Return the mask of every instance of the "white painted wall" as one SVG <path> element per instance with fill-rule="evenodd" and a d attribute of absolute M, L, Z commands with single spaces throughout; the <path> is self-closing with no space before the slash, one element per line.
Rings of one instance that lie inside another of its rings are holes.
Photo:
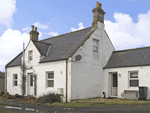
<path fill-rule="evenodd" d="M 77 62 L 71 62 L 71 98 L 72 100 L 77 99 L 82 99 L 91 97 L 95 97 L 100 96 L 103 91 L 104 83 L 103 78 L 104 74 L 103 72 L 103 68 L 106 64 L 111 55 L 112 51 L 114 51 L 115 50 L 112 44 L 105 31 L 104 30 L 104 24 L 98 22 L 98 27 L 90 37 L 86 41 L 75 53 L 72 57 L 73 61 L 75 59 L 76 55 L 81 55 L 82 57 L 81 61 Z M 98 53 L 93 53 L 93 38 L 99 40 L 99 49 Z"/>
<path fill-rule="evenodd" d="M 104 70 L 105 74 L 104 80 L 106 85 L 104 87 L 104 91 L 106 92 L 106 96 L 109 97 L 111 95 L 110 84 L 110 74 L 108 73 L 113 72 L 118 72 L 116 73 L 121 74 L 121 77 L 118 76 L 118 98 L 121 98 L 121 92 L 124 92 L 124 90 L 137 90 L 140 88 L 136 87 L 129 87 L 129 71 L 138 71 L 139 81 L 139 86 L 147 86 L 148 88 L 148 99 L 150 99 L 150 73 L 149 69 L 150 71 L 150 66 L 140 66 L 136 67 L 128 67 L 116 68 L 106 69 Z"/>
<path fill-rule="evenodd" d="M 11 67 L 7 68 L 7 92 L 8 92 L 13 95 L 17 94 L 21 94 L 19 95 L 23 94 L 20 92 L 22 92 L 21 88 L 20 84 L 21 86 L 21 79 L 22 81 L 21 76 L 21 70 L 20 66 L 14 66 L 16 67 Z M 14 86 L 13 83 L 13 74 L 17 74 L 18 76 L 18 86 Z"/>

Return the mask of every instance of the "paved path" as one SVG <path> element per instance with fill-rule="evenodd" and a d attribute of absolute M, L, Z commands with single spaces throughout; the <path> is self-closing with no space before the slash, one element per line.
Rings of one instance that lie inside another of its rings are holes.
<path fill-rule="evenodd" d="M 81 108 L 72 108 L 72 109 L 61 107 L 42 106 L 32 105 L 33 104 L 28 104 L 13 102 L 2 100 L 0 100 L 0 102 L 10 104 L 12 105 L 7 106 L 4 105 L 6 110 L 6 106 L 7 108 L 8 107 L 7 109 L 13 109 L 20 112 L 21 113 L 26 113 L 28 112 L 33 113 L 37 112 L 42 113 L 150 113 L 150 106 L 140 106 L 142 105 L 138 106 L 120 106 L 122 105 L 114 106 L 99 106 L 91 107 L 85 108 L 87 107 Z M 16 108 L 11 108 L 14 107 Z"/>

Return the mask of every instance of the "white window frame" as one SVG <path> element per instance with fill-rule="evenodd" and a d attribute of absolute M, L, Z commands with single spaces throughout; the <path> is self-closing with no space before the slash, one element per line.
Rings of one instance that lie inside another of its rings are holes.
<path fill-rule="evenodd" d="M 13 86 L 16 87 L 18 86 L 18 74 L 13 74 Z M 15 75 L 17 75 L 17 79 L 15 79 Z M 15 81 L 17 81 L 17 85 L 15 85 Z"/>
<path fill-rule="evenodd" d="M 129 87 L 139 87 L 139 72 L 137 71 L 129 71 Z M 131 80 L 138 80 L 138 86 L 131 86 L 130 83 Z M 138 75 L 138 77 L 136 78 L 131 78 L 131 73 L 137 73 Z"/>
<path fill-rule="evenodd" d="M 33 59 L 33 50 L 29 50 L 31 51 L 28 51 L 28 61 L 32 61 Z"/>
<path fill-rule="evenodd" d="M 53 73 L 53 77 L 54 75 L 54 71 L 50 71 L 46 72 L 46 88 L 54 88 L 54 77 L 52 78 L 48 78 L 48 73 Z M 53 80 L 53 87 L 48 86 L 48 80 Z"/>
<path fill-rule="evenodd" d="M 94 53 L 99 53 L 99 40 L 95 39 L 93 39 L 93 50 Z M 97 44 L 95 46 L 94 44 L 94 40 Z M 95 49 L 94 48 L 96 48 L 97 51 L 94 51 Z"/>

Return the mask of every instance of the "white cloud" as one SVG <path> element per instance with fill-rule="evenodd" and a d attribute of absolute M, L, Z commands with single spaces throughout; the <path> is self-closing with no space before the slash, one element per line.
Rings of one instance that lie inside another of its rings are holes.
<path fill-rule="evenodd" d="M 7 63 L 9 62 L 20 53 L 23 49 L 23 42 L 24 42 L 26 46 L 29 40 L 29 34 L 25 33 L 21 33 L 21 32 L 17 30 L 7 29 L 0 38 L 0 59 L 2 59 L 0 63 L 0 71 L 3 71 L 4 68 Z"/>
<path fill-rule="evenodd" d="M 3 24 L 8 26 L 6 27 L 10 27 L 13 22 L 13 21 L 12 17 L 15 12 L 16 12 L 16 8 L 15 3 L 16 5 L 16 0 L 0 0 L 0 24 Z"/>
<path fill-rule="evenodd" d="M 44 29 L 48 29 L 48 25 L 41 24 L 38 22 L 37 22 L 32 25 L 36 25 L 34 26 L 40 28 Z"/>
<path fill-rule="evenodd" d="M 77 25 L 79 25 L 79 28 L 77 29 L 72 27 L 71 30 L 72 31 L 74 31 L 84 29 L 83 23 L 81 22 Z"/>
<path fill-rule="evenodd" d="M 48 35 L 57 36 L 58 34 L 59 33 L 55 32 L 52 31 L 48 33 Z"/>
<path fill-rule="evenodd" d="M 27 32 L 31 29 L 28 27 L 25 28 L 22 28 L 22 31 Z"/>
<path fill-rule="evenodd" d="M 150 10 L 145 14 L 139 14 L 138 17 L 138 22 L 136 23 L 134 23 L 132 19 L 128 14 L 118 13 L 114 13 L 114 17 L 116 21 L 117 22 L 113 22 L 106 20 L 105 19 L 105 24 L 106 30 L 114 45 L 116 49 L 116 50 L 127 49 L 140 47 L 145 46 L 150 46 L 150 37 L 149 39 L 150 33 Z"/>

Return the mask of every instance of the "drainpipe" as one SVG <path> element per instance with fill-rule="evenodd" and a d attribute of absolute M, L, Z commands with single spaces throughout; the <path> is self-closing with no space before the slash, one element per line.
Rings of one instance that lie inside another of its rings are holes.
<path fill-rule="evenodd" d="M 66 104 L 67 102 L 67 93 L 68 91 L 67 92 L 68 86 L 68 82 L 67 84 L 68 80 L 68 61 L 66 59 Z"/>

